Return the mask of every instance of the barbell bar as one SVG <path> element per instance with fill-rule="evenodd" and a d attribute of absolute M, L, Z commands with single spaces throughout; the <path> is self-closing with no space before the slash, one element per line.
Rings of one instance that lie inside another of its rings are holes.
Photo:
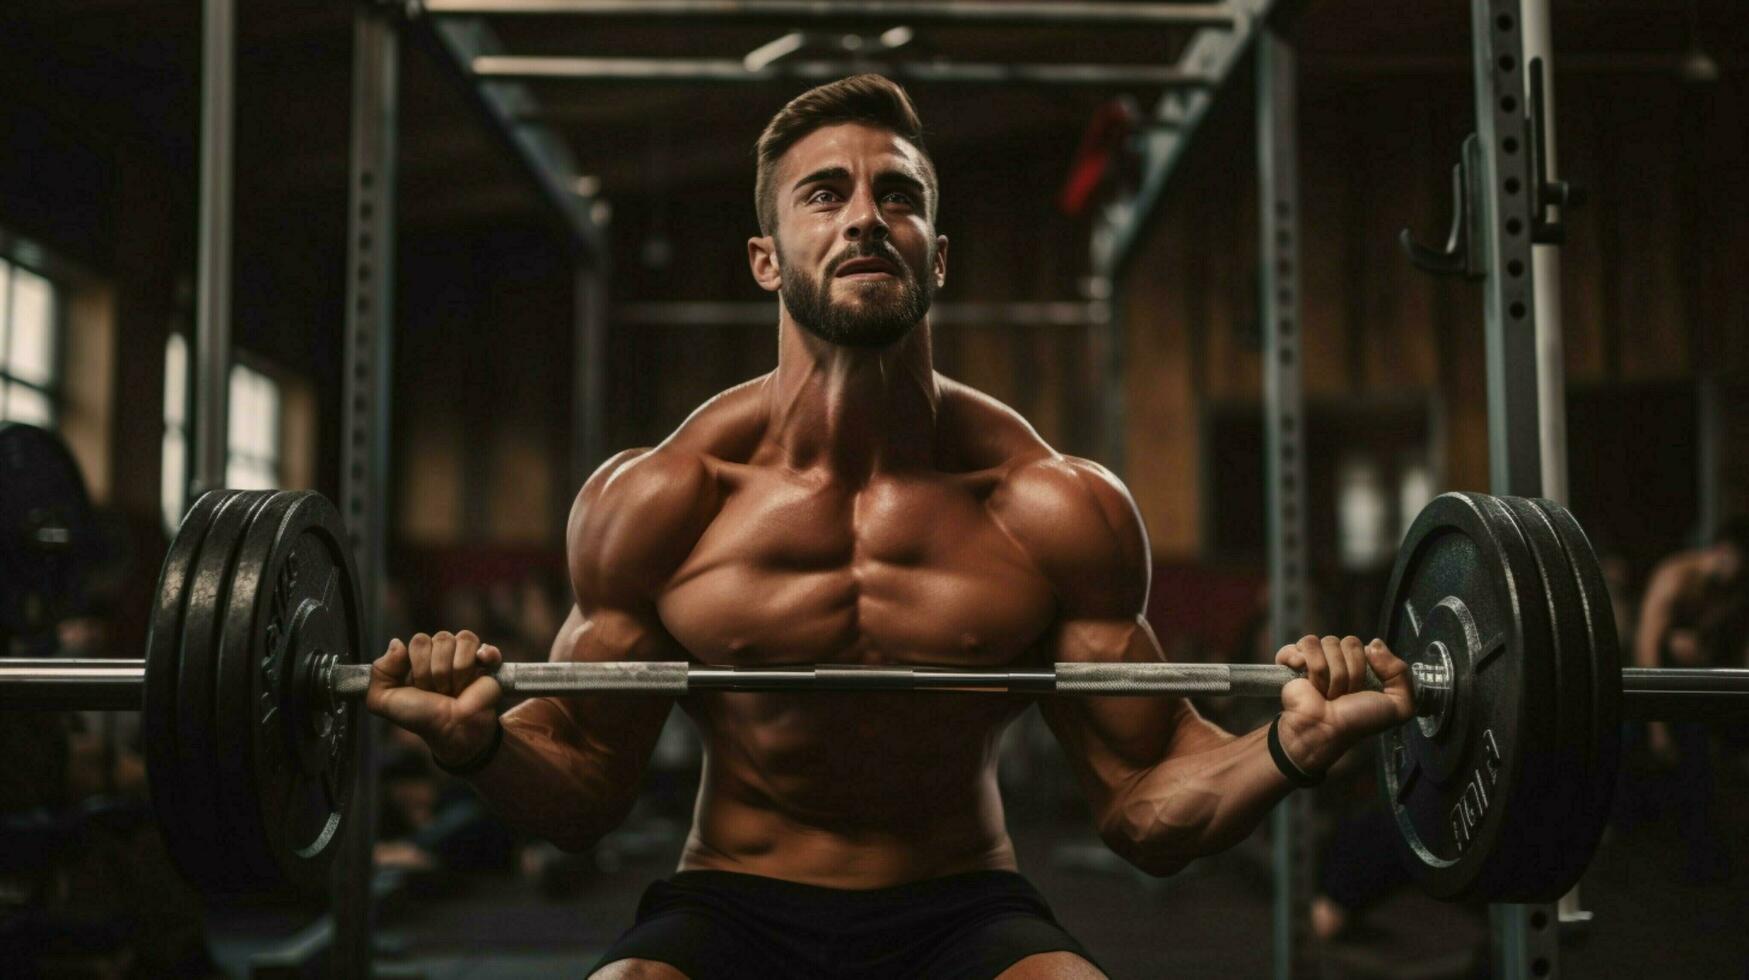
<path fill-rule="evenodd" d="M 1305 675 L 1285 666 L 1245 664 L 1060 662 L 1048 667 L 991 670 L 920 666 L 807 664 L 757 667 L 699 664 L 681 661 L 641 662 L 506 662 L 489 671 L 507 696 L 643 694 L 677 696 L 706 691 L 773 692 L 899 692 L 916 691 L 1055 694 L 1093 696 L 1147 696 L 1168 695 L 1261 698 L 1278 698 L 1284 685 Z M 0 659 L 0 710 L 138 710 L 141 706 L 146 661 L 113 659 Z M 1749 669 L 1622 667 L 1622 718 L 1632 720 L 1673 720 L 1749 711 Z M 314 673 L 315 693 L 339 701 L 362 698 L 370 686 L 370 664 L 343 662 L 332 654 Z M 1441 668 L 1412 662 L 1411 684 L 1418 717 L 1437 717 L 1452 688 L 1450 674 Z M 1381 686 L 1369 673 L 1369 689 Z"/>

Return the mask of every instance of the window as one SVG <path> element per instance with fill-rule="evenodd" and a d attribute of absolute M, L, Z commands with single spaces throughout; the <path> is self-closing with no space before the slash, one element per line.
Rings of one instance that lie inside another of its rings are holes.
<path fill-rule="evenodd" d="M 239 364 L 231 367 L 229 386 L 226 486 L 238 489 L 266 489 L 279 487 L 280 481 L 280 414 L 281 402 L 279 386 L 265 374 Z"/>
<path fill-rule="evenodd" d="M 281 392 L 278 383 L 265 373 L 237 363 L 231 367 L 229 382 L 228 429 L 225 487 L 237 489 L 274 489 L 281 484 Z M 187 493 L 191 473 L 190 392 L 191 359 L 187 342 L 182 334 L 172 333 L 166 343 L 161 500 L 166 527 L 176 529 L 189 505 Z"/>
<path fill-rule="evenodd" d="M 1423 458 L 1404 459 L 1400 472 L 1398 494 L 1398 519 L 1397 540 L 1402 541 L 1414 520 L 1436 495 L 1435 478 L 1430 466 Z"/>
<path fill-rule="evenodd" d="M 1365 570 L 1375 567 L 1387 560 L 1395 543 L 1389 537 L 1389 502 L 1379 467 L 1369 457 L 1345 456 L 1338 464 L 1336 472 L 1337 484 L 1338 548 L 1341 567 L 1350 570 Z"/>
<path fill-rule="evenodd" d="M 166 344 L 164 398 L 164 431 L 162 447 L 161 505 L 166 527 L 173 530 L 179 526 L 188 506 L 187 494 L 190 475 L 188 424 L 189 391 L 189 354 L 187 342 L 181 334 L 171 333 Z"/>
<path fill-rule="evenodd" d="M 0 418 L 50 427 L 55 421 L 57 322 L 59 298 L 51 280 L 8 260 L 0 259 Z"/>

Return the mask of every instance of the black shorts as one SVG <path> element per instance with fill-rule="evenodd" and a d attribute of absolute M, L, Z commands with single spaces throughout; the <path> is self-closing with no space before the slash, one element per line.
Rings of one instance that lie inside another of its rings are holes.
<path fill-rule="evenodd" d="M 1092 957 L 1058 924 L 1042 896 L 1019 873 L 989 869 L 874 890 L 838 890 L 752 875 L 718 871 L 685 871 L 650 886 L 641 899 L 635 924 L 618 938 L 591 972 L 621 959 L 638 958 L 670 964 L 695 980 L 791 978 L 910 978 L 988 980 L 1028 955 L 1065 950 L 1092 961 Z"/>

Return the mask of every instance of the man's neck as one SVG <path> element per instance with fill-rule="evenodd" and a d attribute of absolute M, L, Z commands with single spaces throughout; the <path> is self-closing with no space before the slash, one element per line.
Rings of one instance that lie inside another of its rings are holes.
<path fill-rule="evenodd" d="M 940 395 L 933 370 L 930 330 L 927 317 L 898 342 L 886 348 L 855 348 L 832 344 L 804 330 L 785 310 L 781 311 L 778 365 L 767 383 L 768 439 L 779 447 L 788 465 L 800 469 L 824 467 L 847 481 L 860 484 L 879 471 L 927 463 L 933 458 L 936 418 Z"/>

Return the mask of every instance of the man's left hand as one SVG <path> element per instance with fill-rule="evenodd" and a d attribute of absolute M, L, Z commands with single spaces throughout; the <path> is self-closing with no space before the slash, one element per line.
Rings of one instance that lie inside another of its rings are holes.
<path fill-rule="evenodd" d="M 1283 749 L 1304 772 L 1322 773 L 1358 740 L 1404 723 L 1415 716 L 1409 666 L 1391 653 L 1381 639 L 1364 645 L 1356 636 L 1341 637 L 1308 635 L 1278 651 L 1275 662 L 1305 673 L 1306 677 L 1289 682 L 1282 690 L 1283 713 L 1278 727 Z M 1367 668 L 1382 682 L 1382 690 L 1367 690 Z"/>

